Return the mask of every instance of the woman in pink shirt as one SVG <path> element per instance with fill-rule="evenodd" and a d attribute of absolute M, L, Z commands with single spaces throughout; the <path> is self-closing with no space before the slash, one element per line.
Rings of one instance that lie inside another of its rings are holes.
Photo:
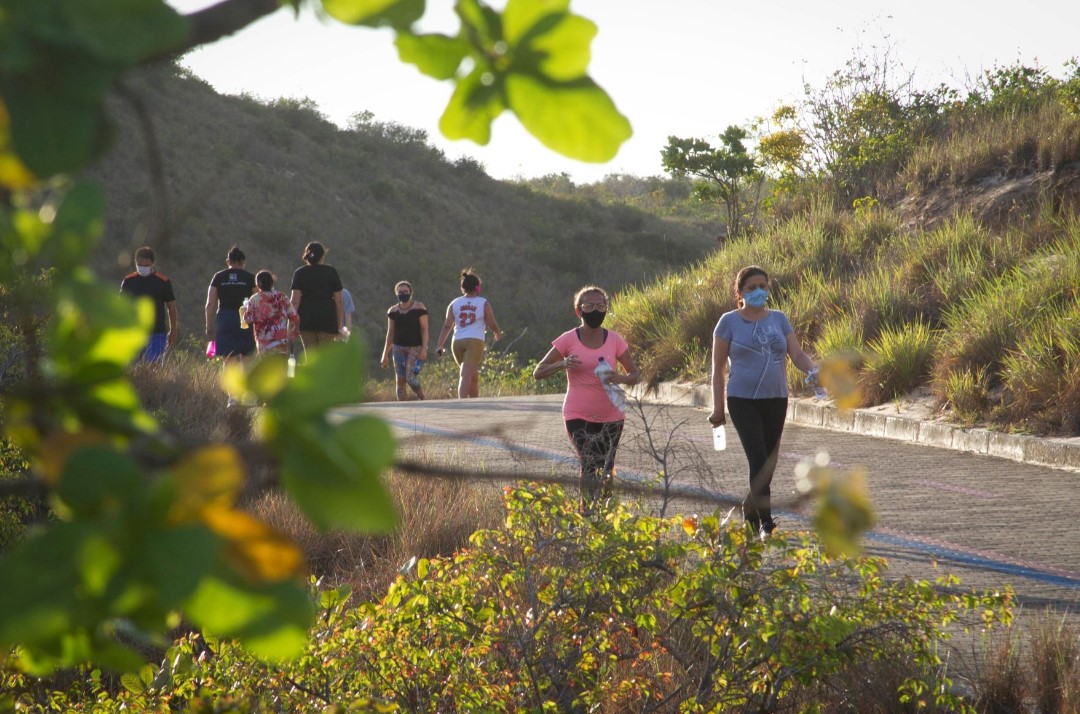
<path fill-rule="evenodd" d="M 601 358 L 613 368 L 604 377 L 606 384 L 634 385 L 638 381 L 639 371 L 622 336 L 601 327 L 609 305 L 609 295 L 601 288 L 590 285 L 580 289 L 574 297 L 574 310 L 580 321 L 579 326 L 562 334 L 552 342 L 553 346 L 534 370 L 533 378 L 544 379 L 563 369 L 567 374 L 567 390 L 563 406 L 563 414 L 567 431 L 580 460 L 582 512 L 590 513 L 597 504 L 610 498 L 615 471 L 614 460 L 624 424 L 624 412 L 614 405 L 595 371 Z"/>

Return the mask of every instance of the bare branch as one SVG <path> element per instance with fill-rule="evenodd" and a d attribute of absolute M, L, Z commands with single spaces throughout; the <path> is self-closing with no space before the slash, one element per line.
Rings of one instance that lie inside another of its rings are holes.
<path fill-rule="evenodd" d="M 149 58 L 148 62 L 173 59 L 192 49 L 209 44 L 236 33 L 260 19 L 280 9 L 284 4 L 283 0 L 223 0 L 216 4 L 184 16 L 189 23 L 190 28 L 189 32 L 182 42 L 161 55 Z"/>

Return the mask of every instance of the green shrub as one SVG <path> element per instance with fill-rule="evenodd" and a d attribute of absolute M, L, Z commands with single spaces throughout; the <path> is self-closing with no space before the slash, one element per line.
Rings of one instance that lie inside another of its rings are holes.
<path fill-rule="evenodd" d="M 208 702 L 235 711 L 314 711 L 333 706 L 408 711 L 620 711 L 658 708 L 692 711 L 905 711 L 903 701 L 922 701 L 921 712 L 972 711 L 953 691 L 944 670 L 949 624 L 987 627 L 1010 622 L 1009 594 L 962 593 L 955 578 L 945 577 L 938 583 L 888 578 L 883 558 L 829 559 L 807 534 L 759 541 L 740 525 L 716 517 L 656 518 L 616 504 L 600 518 L 584 519 L 560 488 L 535 486 L 507 491 L 505 524 L 473 535 L 470 546 L 451 556 L 418 560 L 405 566 L 382 600 L 351 608 L 348 588 L 323 588 L 316 593 L 322 612 L 304 655 L 293 663 L 261 664 L 231 642 L 185 636 L 164 655 L 164 664 L 127 678 L 121 691 L 106 691 L 99 676 L 77 679 L 68 693 L 50 697 L 67 711 L 119 711 L 137 703 L 140 711 L 166 711 L 170 706 L 205 712 Z M 7 682 L 17 697 L 27 684 Z"/>

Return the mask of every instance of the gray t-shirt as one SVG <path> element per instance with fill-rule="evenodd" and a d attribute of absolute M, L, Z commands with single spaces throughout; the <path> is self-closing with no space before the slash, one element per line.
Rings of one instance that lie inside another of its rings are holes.
<path fill-rule="evenodd" d="M 793 330 L 785 313 L 775 310 L 768 310 L 765 317 L 756 321 L 745 320 L 737 310 L 722 314 L 713 334 L 729 344 L 729 375 L 726 392 L 728 396 L 756 399 L 773 398 L 786 398 L 788 394 L 786 371 L 787 337 Z"/>

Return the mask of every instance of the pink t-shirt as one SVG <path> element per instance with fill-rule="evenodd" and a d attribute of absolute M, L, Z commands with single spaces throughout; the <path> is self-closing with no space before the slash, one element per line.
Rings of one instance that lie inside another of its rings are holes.
<path fill-rule="evenodd" d="M 582 419 L 597 423 L 623 421 L 625 414 L 613 405 L 594 371 L 601 356 L 616 370 L 620 370 L 616 359 L 627 351 L 628 345 L 622 336 L 613 331 L 608 331 L 603 345 L 596 349 L 589 348 L 582 344 L 575 329 L 563 333 L 551 343 L 564 358 L 572 354 L 577 356 L 580 361 L 578 365 L 567 370 L 568 385 L 563 407 L 563 419 Z"/>

